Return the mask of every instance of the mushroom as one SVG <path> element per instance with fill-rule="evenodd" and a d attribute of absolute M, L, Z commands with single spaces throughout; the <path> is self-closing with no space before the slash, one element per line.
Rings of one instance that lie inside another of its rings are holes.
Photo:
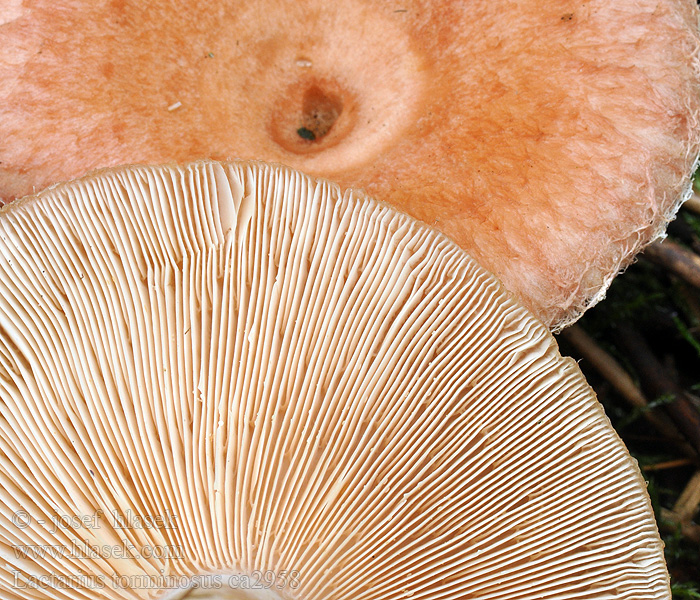
<path fill-rule="evenodd" d="M 466 598 L 669 599 L 668 574 L 644 481 L 572 359 L 560 357 L 551 334 L 489 274 L 445 236 L 381 203 L 288 169 L 255 163 L 198 162 L 188 166 L 113 168 L 13 203 L 0 212 L 0 588 L 4 599 L 170 598 L 323 599 Z"/>
<path fill-rule="evenodd" d="M 605 0 L 507 3 L 503 0 L 436 3 L 431 0 L 329 2 L 325 0 L 251 0 L 244 3 L 173 0 L 92 2 L 27 0 L 9 3 L 0 32 L 0 197 L 9 200 L 97 168 L 125 163 L 234 157 L 275 161 L 364 190 L 446 233 L 491 271 L 551 328 L 559 329 L 600 299 L 612 278 L 642 246 L 661 235 L 689 188 L 689 177 L 700 148 L 698 120 L 700 81 L 698 10 L 694 0 Z"/>

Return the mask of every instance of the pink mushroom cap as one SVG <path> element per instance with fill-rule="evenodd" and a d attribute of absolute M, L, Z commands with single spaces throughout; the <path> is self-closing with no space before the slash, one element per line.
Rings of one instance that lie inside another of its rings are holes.
<path fill-rule="evenodd" d="M 692 0 L 542 1 L 403 2 L 302 0 L 168 1 L 5 0 L 0 16 L 0 194 L 4 202 L 96 168 L 120 163 L 182 161 L 197 158 L 247 158 L 277 161 L 348 186 L 359 187 L 447 234 L 502 280 L 544 323 L 557 330 L 602 298 L 609 283 L 641 247 L 660 236 L 687 192 L 700 146 L 698 111 L 700 99 L 698 8 Z"/>

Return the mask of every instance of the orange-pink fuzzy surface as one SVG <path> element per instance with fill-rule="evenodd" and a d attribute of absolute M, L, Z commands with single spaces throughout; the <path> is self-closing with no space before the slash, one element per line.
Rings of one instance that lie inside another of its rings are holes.
<path fill-rule="evenodd" d="M 248 158 L 276 161 L 365 190 L 445 232 L 494 273 L 551 327 L 562 326 L 599 298 L 613 276 L 641 246 L 660 234 L 683 194 L 700 146 L 697 8 L 692 0 L 551 0 L 402 1 L 250 0 L 245 2 L 166 0 L 0 0 L 0 198 L 7 201 L 96 168 L 126 163 L 180 161 L 196 158 Z"/>

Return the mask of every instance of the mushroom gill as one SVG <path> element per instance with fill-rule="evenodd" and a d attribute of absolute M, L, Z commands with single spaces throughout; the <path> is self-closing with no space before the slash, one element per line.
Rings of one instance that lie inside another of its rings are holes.
<path fill-rule="evenodd" d="M 669 599 L 668 576 L 644 481 L 573 361 L 561 357 L 549 332 L 490 275 L 446 237 L 381 203 L 286 168 L 253 163 L 202 162 L 183 166 L 116 168 L 53 188 L 5 207 L 0 213 L 0 585 L 3 599 L 116 599 L 366 600 L 468 598 Z"/>

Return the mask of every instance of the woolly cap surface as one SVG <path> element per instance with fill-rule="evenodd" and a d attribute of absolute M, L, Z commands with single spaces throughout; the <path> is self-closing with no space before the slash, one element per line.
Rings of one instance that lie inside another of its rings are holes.
<path fill-rule="evenodd" d="M 198 163 L 182 168 L 134 168 L 105 171 L 6 207 L 0 214 L 0 587 L 2 598 L 208 598 L 365 600 L 468 598 L 669 599 L 668 576 L 643 479 L 572 360 L 559 356 L 553 337 L 484 270 L 443 236 L 384 205 L 286 169 L 252 164 Z"/>
<path fill-rule="evenodd" d="M 277 161 L 366 191 L 446 233 L 504 282 L 550 327 L 562 326 L 600 298 L 611 279 L 639 248 L 661 233 L 686 189 L 699 146 L 698 107 L 700 100 L 697 11 L 694 0 L 571 0 L 506 2 L 502 0 L 384 2 L 380 1 L 274 0 L 227 1 L 137 0 L 5 0 L 0 17 L 0 194 L 7 200 L 96 169 L 124 163 L 182 161 L 197 158 L 245 158 Z"/>

